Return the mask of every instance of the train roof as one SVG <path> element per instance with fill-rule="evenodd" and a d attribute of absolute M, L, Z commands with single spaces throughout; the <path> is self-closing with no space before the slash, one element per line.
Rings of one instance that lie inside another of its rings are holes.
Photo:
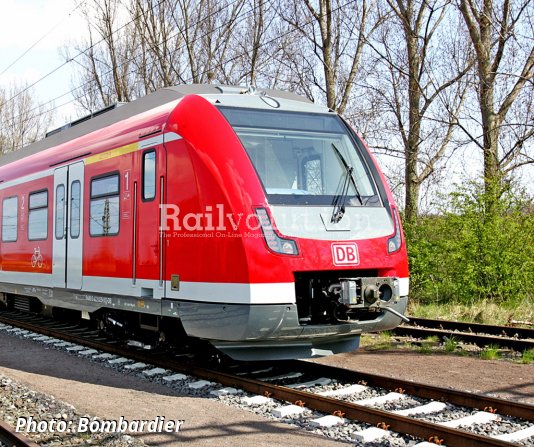
<path fill-rule="evenodd" d="M 230 106 L 253 107 L 258 107 L 257 98 L 264 98 L 263 106 L 267 108 L 274 107 L 269 102 L 268 98 L 276 99 L 278 103 L 283 102 L 283 109 L 322 112 L 329 112 L 326 108 L 314 104 L 306 98 L 290 92 L 268 89 L 256 89 L 237 86 L 232 86 L 208 84 L 191 84 L 163 88 L 141 98 L 117 107 L 104 109 L 109 110 L 104 113 L 90 115 L 88 119 L 83 118 L 66 125 L 48 134 L 49 136 L 14 152 L 8 153 L 0 157 L 0 167 L 25 158 L 50 148 L 60 145 L 140 114 L 176 101 L 190 94 L 202 95 L 215 104 L 226 104 Z"/>

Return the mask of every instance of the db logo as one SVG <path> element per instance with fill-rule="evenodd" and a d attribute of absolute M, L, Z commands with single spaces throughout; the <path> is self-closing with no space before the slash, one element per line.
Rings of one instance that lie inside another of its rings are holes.
<path fill-rule="evenodd" d="M 333 261 L 334 265 L 338 266 L 351 265 L 359 265 L 359 258 L 357 245 L 354 243 L 334 243 L 331 245 L 332 251 Z"/>

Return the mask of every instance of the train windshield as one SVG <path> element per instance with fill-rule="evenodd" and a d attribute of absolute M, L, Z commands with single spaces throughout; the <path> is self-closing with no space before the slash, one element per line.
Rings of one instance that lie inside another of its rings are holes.
<path fill-rule="evenodd" d="M 344 203 L 348 206 L 380 206 L 380 201 L 372 178 L 357 148 L 339 117 L 331 115 L 278 111 L 269 111 L 220 107 L 221 111 L 234 129 L 250 158 L 262 182 L 271 204 L 302 205 L 332 205 L 342 194 Z"/>

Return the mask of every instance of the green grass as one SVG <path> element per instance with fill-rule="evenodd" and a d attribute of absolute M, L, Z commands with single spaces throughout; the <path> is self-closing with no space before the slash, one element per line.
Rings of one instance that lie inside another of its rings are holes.
<path fill-rule="evenodd" d="M 515 321 L 528 322 L 534 322 L 534 303 L 528 299 L 524 299 L 522 302 L 515 305 L 509 305 L 498 303 L 491 301 L 481 301 L 469 305 L 454 303 L 446 303 L 442 304 L 432 303 L 421 303 L 416 300 L 410 300 L 408 312 L 411 316 L 424 318 L 471 322 L 496 325 L 508 325 Z"/>
<path fill-rule="evenodd" d="M 459 341 L 453 336 L 454 337 L 446 338 L 445 341 L 444 346 L 444 350 L 449 353 L 455 352 L 459 345 Z"/>
<path fill-rule="evenodd" d="M 442 345 L 438 336 L 430 336 L 421 341 L 413 342 L 397 342 L 390 331 L 385 331 L 380 333 L 366 334 L 362 335 L 361 340 L 361 347 L 369 351 L 383 351 L 397 349 L 404 351 L 408 351 L 417 352 L 421 354 L 427 354 L 442 353 L 453 354 L 457 356 L 470 356 L 476 354 L 462 348 L 459 340 L 455 337 L 445 338 Z M 503 358 L 499 347 L 495 345 L 490 345 L 478 352 L 479 358 L 485 360 L 495 360 Z M 522 356 L 514 361 L 524 364 L 534 364 L 534 349 L 522 352 Z"/>
<path fill-rule="evenodd" d="M 529 364 L 534 363 L 534 349 L 529 349 L 531 350 L 524 351 L 520 359 L 520 362 L 524 364 Z"/>
<path fill-rule="evenodd" d="M 500 355 L 499 347 L 494 345 L 489 345 L 482 350 L 479 355 L 481 359 L 486 360 L 495 360 L 501 358 L 501 353 Z"/>
<path fill-rule="evenodd" d="M 421 341 L 421 343 L 418 351 L 421 353 L 425 354 L 429 354 L 433 352 L 433 348 L 439 343 L 439 338 L 436 336 L 430 336 Z"/>
<path fill-rule="evenodd" d="M 394 348 L 393 338 L 391 332 L 387 331 L 384 331 L 377 334 L 369 334 L 361 336 L 361 346 L 367 348 L 371 350 L 388 350 Z"/>

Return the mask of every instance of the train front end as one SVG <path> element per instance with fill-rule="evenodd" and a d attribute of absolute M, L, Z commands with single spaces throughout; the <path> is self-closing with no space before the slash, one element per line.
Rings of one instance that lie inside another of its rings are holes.
<path fill-rule="evenodd" d="M 373 157 L 359 137 L 341 117 L 324 107 L 270 91 L 261 93 L 222 94 L 186 97 L 175 111 L 176 128 L 187 142 L 199 185 L 204 185 L 202 178 L 212 178 L 209 188 L 200 186 L 198 209 L 213 211 L 222 218 L 231 218 L 231 234 L 223 234 L 212 224 L 210 235 L 203 238 L 204 278 L 211 276 L 214 292 L 202 302 L 181 298 L 178 312 L 185 330 L 190 335 L 208 340 L 217 348 L 235 359 L 256 360 L 311 357 L 351 351 L 358 347 L 361 333 L 393 329 L 404 318 L 409 290 L 407 254 L 398 211 L 389 188 Z M 194 130 L 190 111 L 204 119 L 204 131 Z M 225 290 L 234 290 L 234 296 L 223 297 Z M 224 278 L 212 270 L 226 271 Z"/>

